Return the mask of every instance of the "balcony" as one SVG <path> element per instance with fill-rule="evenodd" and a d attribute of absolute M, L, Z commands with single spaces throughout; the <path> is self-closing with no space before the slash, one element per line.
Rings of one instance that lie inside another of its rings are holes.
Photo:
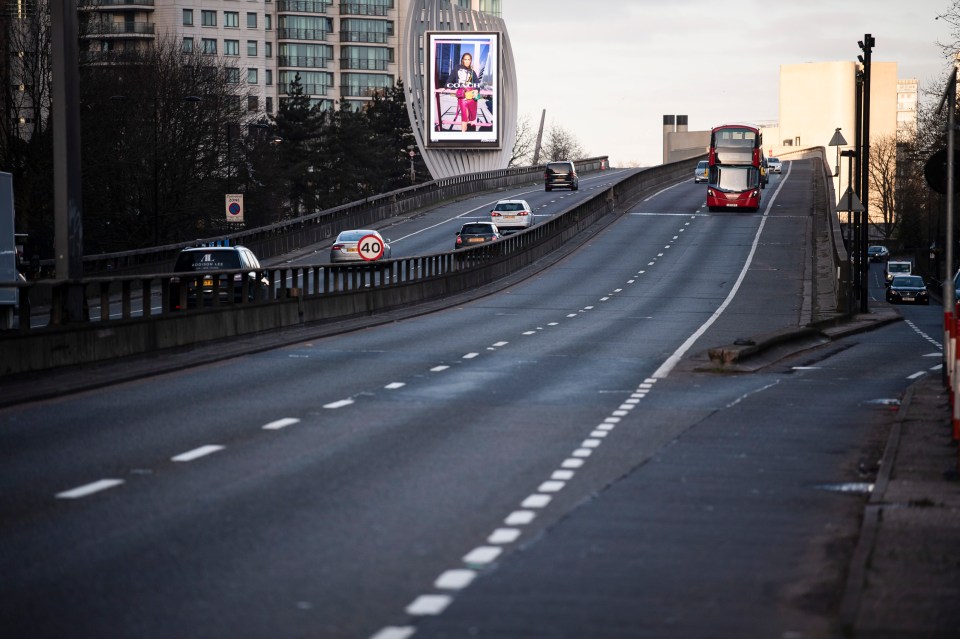
<path fill-rule="evenodd" d="M 329 90 L 329 85 L 321 84 L 303 84 L 301 85 L 304 95 L 313 96 L 326 96 Z M 281 98 L 287 96 L 290 89 L 290 86 L 283 88 L 281 84 L 278 89 Z"/>
<path fill-rule="evenodd" d="M 340 42 L 347 42 L 378 43 L 387 43 L 392 34 L 388 34 L 383 32 L 357 31 L 340 31 Z"/>
<path fill-rule="evenodd" d="M 127 7 L 140 9 L 147 8 L 153 8 L 155 4 L 155 0 L 97 0 L 97 2 L 92 4 L 88 4 L 78 7 L 79 10 L 93 10 L 114 9 Z"/>
<path fill-rule="evenodd" d="M 381 86 L 366 85 L 364 86 L 345 86 L 341 87 L 341 98 L 370 98 L 377 94 L 383 94 L 387 92 L 389 88 Z"/>
<path fill-rule="evenodd" d="M 391 61 L 387 60 L 367 59 L 359 59 L 341 58 L 340 63 L 340 68 L 346 70 L 356 70 L 383 71 L 388 69 Z"/>
<path fill-rule="evenodd" d="M 302 13 L 325 13 L 328 5 L 321 0 L 278 0 L 276 4 L 277 11 L 281 13 L 285 12 Z"/>
<path fill-rule="evenodd" d="M 325 40 L 329 31 L 322 29 L 288 28 L 277 28 L 277 35 L 279 40 L 303 40 L 320 41 Z"/>
<path fill-rule="evenodd" d="M 315 56 L 293 56 L 277 55 L 278 66 L 283 67 L 316 68 L 326 68 L 330 58 Z"/>
<path fill-rule="evenodd" d="M 383 5 L 352 2 L 340 2 L 340 15 L 347 15 L 380 16 L 386 16 L 393 7 L 392 1 L 389 6 Z"/>
<path fill-rule="evenodd" d="M 139 22 L 101 22 L 93 21 L 88 26 L 86 37 L 120 36 L 153 37 L 155 33 L 155 26 L 153 23 Z"/>

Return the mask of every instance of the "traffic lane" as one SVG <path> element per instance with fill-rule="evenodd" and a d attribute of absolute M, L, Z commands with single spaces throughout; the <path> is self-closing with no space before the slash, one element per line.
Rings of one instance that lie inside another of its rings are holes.
<path fill-rule="evenodd" d="M 894 324 L 820 351 L 822 358 L 799 369 L 787 365 L 770 374 L 748 376 L 758 387 L 713 411 L 653 457 L 580 507 L 461 591 L 439 617 L 397 615 L 394 627 L 416 624 L 416 637 L 461 636 L 469 631 L 492 636 L 520 636 L 532 627 L 545 636 L 786 636 L 832 636 L 840 632 L 836 614 L 866 497 L 852 489 L 865 480 L 858 468 L 876 469 L 892 414 L 889 403 L 902 395 L 915 369 L 934 374 L 922 357 L 889 358 L 889 348 L 923 347 L 925 339 L 903 324 Z M 688 399 L 712 394 L 744 378 L 677 373 L 659 382 L 642 402 L 650 423 L 666 417 Z M 423 593 L 438 591 L 428 582 Z"/>
<path fill-rule="evenodd" d="M 565 375 L 571 375 L 574 377 L 562 383 L 558 382 L 552 382 L 542 387 L 549 389 L 549 401 L 545 402 L 548 407 L 559 398 L 566 397 L 575 397 L 572 395 L 567 395 L 567 389 L 575 389 L 579 386 L 583 386 L 583 380 L 579 374 L 575 371 L 571 371 L 565 366 L 549 366 L 550 369 L 556 368 L 559 370 L 563 370 Z M 596 336 L 589 339 L 584 337 L 571 340 L 575 343 L 580 343 L 591 358 L 596 358 L 599 363 L 600 370 L 607 371 L 610 369 L 609 364 L 610 358 L 606 356 L 598 356 L 597 345 L 601 342 Z M 468 390 L 473 388 L 474 384 L 465 384 L 455 381 L 452 384 L 445 382 L 442 389 L 430 393 L 430 395 L 434 395 L 442 401 L 446 405 L 450 398 L 450 390 L 459 388 Z M 184 490 L 171 490 L 170 501 L 179 504 L 182 500 L 182 494 L 207 494 L 210 489 L 203 489 L 196 486 L 192 486 Z M 226 455 L 221 456 L 217 455 L 213 455 L 204 459 L 214 462 L 209 468 L 221 469 L 228 465 L 233 466 L 232 461 L 235 457 Z M 62 528 L 73 530 L 78 528 L 91 530 L 95 531 L 89 537 L 94 540 L 100 538 L 96 533 L 96 526 L 92 525 L 101 518 L 93 516 L 88 524 L 89 528 L 83 526 L 77 527 L 67 525 Z M 535 415 L 524 417 L 524 423 L 531 422 L 535 424 L 542 423 L 536 420 L 543 420 L 543 407 L 537 406 L 538 410 Z M 239 464 L 233 473 L 236 478 L 248 478 L 250 473 L 249 469 L 243 464 Z M 463 423 L 468 418 L 472 424 L 474 419 L 468 416 L 465 418 L 463 411 L 458 411 L 449 421 L 456 423 Z M 348 426 L 354 429 L 357 428 L 356 424 L 361 423 L 356 414 L 349 418 L 344 422 L 344 427 Z M 481 423 L 505 423 L 506 416 L 498 416 L 494 418 L 483 419 Z M 616 344 L 614 350 L 619 350 L 622 343 L 631 344 L 629 343 L 639 344 L 644 341 L 636 337 L 635 339 L 629 339 L 620 343 Z M 416 424 L 432 423 L 430 416 L 426 416 L 421 418 L 417 418 L 413 420 Z M 155 508 L 150 509 L 155 513 L 180 512 L 170 508 Z M 515 446 L 515 435 L 508 438 L 509 444 L 500 443 L 500 447 L 510 447 Z M 493 452 L 488 455 L 484 455 L 484 461 L 489 463 L 489 459 L 496 459 L 500 456 Z M 512 387 L 523 388 L 520 384 L 508 380 L 505 384 L 507 388 Z M 477 446 L 469 446 L 465 447 L 457 445 L 453 450 L 474 450 Z M 302 442 L 293 448 L 296 450 L 315 450 L 315 448 L 302 446 Z M 569 364 L 575 360 L 563 355 L 558 361 Z M 107 498 L 113 499 L 116 496 L 124 494 L 118 491 L 114 493 L 106 493 Z M 224 483 L 229 486 L 233 486 L 239 481 L 244 481 L 241 479 L 236 479 L 232 481 L 225 481 Z M 542 442 L 537 441 L 535 448 L 535 452 L 542 450 L 543 446 Z M 622 392 L 622 390 L 618 390 L 620 385 L 612 382 L 611 383 L 614 392 Z M 124 519 L 135 521 L 142 519 L 135 514 Z M 593 398 L 592 391 L 587 398 L 582 402 L 588 405 Z M 569 420 L 569 406 L 567 406 L 562 415 L 556 416 L 559 418 L 565 414 Z M 491 470 L 485 465 L 484 470 L 489 470 L 495 474 L 500 474 L 499 470 L 495 468 Z M 478 405 L 482 408 L 487 406 L 487 402 L 483 398 Z M 592 373 L 588 373 L 588 379 L 598 379 L 598 376 Z M 512 491 L 492 491 L 497 495 L 510 493 Z M 290 405 L 286 398 L 281 398 L 279 402 L 285 405 Z M 207 549 L 198 547 L 197 551 L 203 554 Z M 156 485 L 160 485 L 167 486 L 166 482 L 158 481 Z M 554 295 L 550 295 L 551 304 L 555 303 Z M 635 331 L 638 323 L 631 320 L 629 323 L 635 326 Z M 481 326 L 493 326 L 486 322 L 481 322 Z M 134 487 L 130 486 L 128 493 L 134 493 Z M 458 504 L 462 500 L 462 496 L 458 496 L 456 500 Z M 365 414 L 369 414 L 369 411 L 360 411 L 361 416 Z M 475 511 L 479 513 L 484 509 L 472 509 L 471 512 Z M 578 282 L 584 279 L 578 276 L 574 278 Z M 382 459 L 384 455 L 374 455 L 375 458 Z M 597 332 L 596 329 L 589 329 L 588 332 L 593 333 Z M 470 404 L 471 409 L 476 410 L 474 406 L 476 402 Z M 43 535 L 37 535 L 35 539 L 43 539 Z M 278 461 L 278 468 L 283 468 L 283 464 Z M 124 593 L 115 593 L 118 597 L 122 597 Z M 482 393 L 478 396 L 484 398 L 488 396 Z M 297 396 L 302 397 L 304 393 L 295 393 Z M 508 409 L 502 409 L 509 413 L 515 412 Z M 155 514 L 154 519 L 163 518 Z M 115 599 L 107 598 L 106 601 L 115 601 Z M 492 376 L 491 379 L 498 380 L 497 376 Z M 507 407 L 514 402 L 507 401 Z M 225 412 L 224 419 L 230 419 Z M 391 414 L 395 411 L 390 410 L 385 412 Z M 482 437 L 483 441 L 487 441 L 488 437 Z M 202 464 L 196 468 L 206 468 Z M 280 455 L 281 459 L 286 458 L 286 455 Z M 656 238 L 657 241 L 662 241 L 662 238 Z M 264 370 L 263 367 L 258 367 L 258 370 Z M 311 434 L 316 434 L 316 431 L 310 431 Z M 476 321 L 470 325 L 476 326 Z M 363 588 L 362 582 L 358 587 Z M 672 224 L 675 220 L 668 220 Z M 372 415 L 377 416 L 375 410 Z M 355 361 L 352 356 L 350 361 Z M 136 604 L 131 608 L 136 609 Z M 457 464 L 458 468 L 463 464 Z M 468 526 L 472 530 L 474 526 Z M 223 459 L 226 463 L 219 461 Z M 671 229 L 666 232 L 673 232 Z M 606 285 L 600 288 L 607 288 Z M 508 364 L 508 368 L 513 367 Z M 575 317 L 580 318 L 579 314 Z M 298 432 L 296 431 L 286 431 L 289 432 Z M 184 508 L 181 504 L 180 509 Z M 273 493 L 268 490 L 267 493 Z M 164 571 L 158 569 L 161 573 Z M 324 427 L 324 431 L 328 430 Z M 273 467 L 273 463 L 269 466 Z M 259 512 L 259 508 L 255 509 Z M 202 528 L 206 529 L 206 525 Z M 197 545 L 202 547 L 202 544 Z M 571 405 L 576 405 L 576 401 L 575 403 Z M 403 343 L 405 340 L 401 340 Z M 565 360 L 563 357 L 567 357 Z M 345 406 L 351 406 L 348 404 Z M 489 433 L 483 433 L 485 435 Z M 592 267 L 590 270 L 593 271 Z"/>
<path fill-rule="evenodd" d="M 564 191 L 545 193 L 541 182 L 511 188 L 495 193 L 484 193 L 430 209 L 412 216 L 402 216 L 390 219 L 383 225 L 376 225 L 381 233 L 390 241 L 394 257 L 405 257 L 430 254 L 453 250 L 455 234 L 465 222 L 475 219 L 489 220 L 489 212 L 499 199 L 527 199 L 538 218 L 549 217 L 567 208 L 571 203 L 591 197 L 597 188 L 604 188 L 633 174 L 637 170 L 610 170 L 588 174 L 582 178 L 580 191 Z M 315 247 L 305 249 L 292 259 L 277 258 L 269 262 L 296 265 L 323 263 L 327 261 L 329 250 L 329 242 L 323 242 Z"/>

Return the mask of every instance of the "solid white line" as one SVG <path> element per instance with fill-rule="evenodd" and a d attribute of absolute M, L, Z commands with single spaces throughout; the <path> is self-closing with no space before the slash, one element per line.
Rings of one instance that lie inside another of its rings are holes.
<path fill-rule="evenodd" d="M 98 492 L 118 486 L 124 483 L 124 480 L 116 479 L 102 479 L 97 481 L 65 491 L 56 494 L 55 497 L 61 499 L 76 499 L 88 496 Z"/>
<path fill-rule="evenodd" d="M 477 575 L 476 571 L 465 569 L 448 570 L 443 573 L 435 580 L 434 585 L 436 588 L 444 590 L 460 590 L 468 586 L 474 579 Z"/>
<path fill-rule="evenodd" d="M 445 595 L 421 595 L 406 607 L 406 612 L 411 615 L 423 616 L 426 615 L 440 615 L 452 601 L 452 597 Z"/>
<path fill-rule="evenodd" d="M 655 193 L 643 200 L 645 202 L 653 199 L 661 194 L 678 186 L 686 182 L 680 182 L 673 185 L 665 188 Z"/>
<path fill-rule="evenodd" d="M 383 388 L 390 390 L 395 390 L 404 387 L 406 384 L 402 382 L 395 382 L 387 385 Z"/>
<path fill-rule="evenodd" d="M 171 461 L 178 462 L 189 462 L 209 455 L 224 449 L 224 446 L 216 445 L 206 445 L 178 455 L 171 458 Z"/>
<path fill-rule="evenodd" d="M 323 408 L 330 409 L 337 409 L 351 405 L 355 402 L 351 397 L 346 399 L 340 400 L 323 405 Z"/>
<path fill-rule="evenodd" d="M 294 424 L 299 423 L 300 420 L 296 418 L 284 418 L 266 424 L 262 426 L 262 429 L 267 430 L 278 430 Z"/>
<path fill-rule="evenodd" d="M 687 338 L 675 352 L 669 356 L 653 374 L 653 378 L 660 379 L 667 377 L 683 356 L 693 345 L 717 320 L 732 302 L 743 282 L 754 258 L 763 231 L 771 209 L 780 192 L 792 171 L 792 162 L 788 172 L 780 181 L 777 188 L 767 205 L 746 260 L 736 281 L 725 299 L 717 309 L 700 328 Z"/>

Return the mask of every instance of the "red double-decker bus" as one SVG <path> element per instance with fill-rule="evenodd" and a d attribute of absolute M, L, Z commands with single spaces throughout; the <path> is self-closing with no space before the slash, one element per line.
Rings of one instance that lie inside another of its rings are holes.
<path fill-rule="evenodd" d="M 729 124 L 713 128 L 711 132 L 707 196 L 707 204 L 710 211 L 717 211 L 725 209 L 742 209 L 754 211 L 759 210 L 761 198 L 761 180 L 762 136 L 760 130 L 753 126 L 738 124 Z"/>

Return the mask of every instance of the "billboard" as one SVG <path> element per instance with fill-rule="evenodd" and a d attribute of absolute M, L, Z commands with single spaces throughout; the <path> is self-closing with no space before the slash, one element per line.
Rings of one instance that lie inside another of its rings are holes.
<path fill-rule="evenodd" d="M 482 148 L 499 149 L 501 145 L 500 99 L 499 86 L 500 34 L 496 32 L 470 32 L 434 31 L 425 33 L 425 43 L 428 54 L 428 76 L 425 83 L 427 112 L 425 139 L 428 147 L 439 148 Z"/>

